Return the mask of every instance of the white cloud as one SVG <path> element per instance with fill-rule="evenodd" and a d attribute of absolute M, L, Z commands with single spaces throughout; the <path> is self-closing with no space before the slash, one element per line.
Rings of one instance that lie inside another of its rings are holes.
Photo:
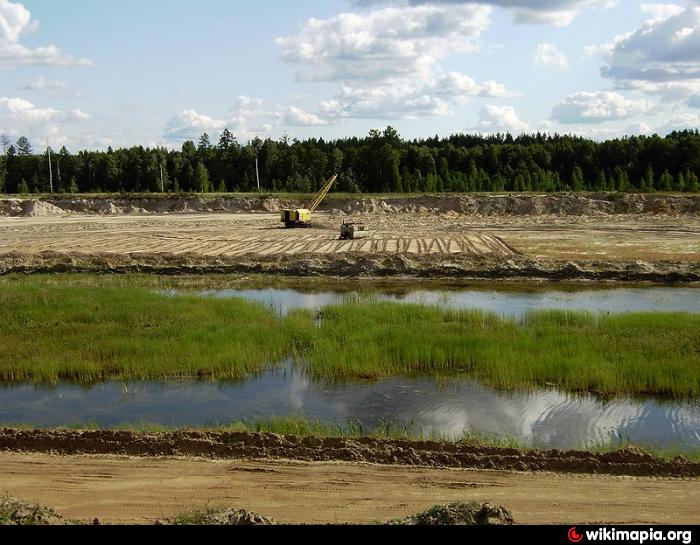
<path fill-rule="evenodd" d="M 61 81 L 55 80 L 48 80 L 43 76 L 39 76 L 30 83 L 23 87 L 24 90 L 47 90 L 66 89 L 69 87 L 67 83 Z"/>
<path fill-rule="evenodd" d="M 700 79 L 700 7 L 690 6 L 681 10 L 676 6 L 646 5 L 647 13 L 652 14 L 652 18 L 645 22 L 639 29 L 619 36 L 610 43 L 599 47 L 606 64 L 602 69 L 603 76 L 620 82 L 633 81 L 661 82 Z"/>
<path fill-rule="evenodd" d="M 679 14 L 683 12 L 684 8 L 676 4 L 649 3 L 641 4 L 641 12 L 647 14 L 651 15 L 651 21 L 660 21 Z"/>
<path fill-rule="evenodd" d="M 0 0 L 0 67 L 11 67 L 19 65 L 44 65 L 67 66 L 88 66 L 93 63 L 86 59 L 75 59 L 58 48 L 54 45 L 32 48 L 26 47 L 20 43 L 22 35 L 34 31 L 38 28 L 38 22 L 32 19 L 31 14 L 22 4 L 8 0 Z"/>
<path fill-rule="evenodd" d="M 490 7 L 460 4 L 449 8 L 427 5 L 425 6 L 389 8 L 362 13 L 342 13 L 327 19 L 310 19 L 296 36 L 279 38 L 275 41 L 283 48 L 282 58 L 286 63 L 299 66 L 298 79 L 317 81 L 340 81 L 357 85 L 361 82 L 389 82 L 399 79 L 417 78 L 423 80 L 428 79 L 437 60 L 455 52 L 473 52 L 479 49 L 480 36 L 490 25 Z"/>
<path fill-rule="evenodd" d="M 60 114 L 59 117 L 61 121 L 71 122 L 86 121 L 92 118 L 91 116 L 79 109 L 74 109 L 67 112 Z"/>
<path fill-rule="evenodd" d="M 267 137 L 274 127 L 284 120 L 285 114 L 277 107 L 268 103 L 262 99 L 245 96 L 237 96 L 233 101 L 232 107 L 224 115 L 216 117 L 200 113 L 191 109 L 183 110 L 168 121 L 161 139 L 157 141 L 158 146 L 175 147 L 187 140 L 196 140 L 206 131 L 214 140 L 224 128 L 228 128 L 236 138 L 243 141 L 258 137 Z"/>
<path fill-rule="evenodd" d="M 291 126 L 317 126 L 328 125 L 328 121 L 325 120 L 314 114 L 306 112 L 298 107 L 291 106 L 286 113 L 284 120 L 286 125 Z"/>
<path fill-rule="evenodd" d="M 438 60 L 456 53 L 471 53 L 479 50 L 481 34 L 489 27 L 491 7 L 465 4 L 449 6 L 429 5 L 393 7 L 358 13 L 343 13 L 327 19 L 309 19 L 296 36 L 277 39 L 277 43 L 283 48 L 282 58 L 286 63 L 300 67 L 296 78 L 303 80 L 338 82 L 339 87 L 334 97 L 321 103 L 322 118 L 317 116 L 315 123 L 347 119 L 402 119 L 449 115 L 451 104 L 462 104 L 474 97 L 509 97 L 517 95 L 497 81 L 477 82 L 465 74 L 451 72 L 438 76 Z"/>
<path fill-rule="evenodd" d="M 652 127 L 646 123 L 642 122 L 632 123 L 632 124 L 625 127 L 623 131 L 624 135 L 630 136 L 635 135 L 648 135 L 653 132 Z"/>
<path fill-rule="evenodd" d="M 42 142 L 49 136 L 54 147 L 58 144 L 62 145 L 67 142 L 66 136 L 58 137 L 65 128 L 69 129 L 72 125 L 84 122 L 91 118 L 88 114 L 78 109 L 63 111 L 52 108 L 44 108 L 38 107 L 31 102 L 18 97 L 0 97 L 0 132 L 16 137 L 25 136 Z M 64 126 L 59 130 L 58 125 Z"/>
<path fill-rule="evenodd" d="M 15 126 L 21 128 L 27 128 L 41 123 L 58 122 L 69 122 L 84 121 L 90 119 L 89 115 L 78 109 L 71 110 L 66 112 L 50 108 L 41 108 L 37 107 L 32 103 L 24 99 L 17 97 L 0 97 L 0 119 L 11 126 Z"/>
<path fill-rule="evenodd" d="M 564 53 L 560 52 L 554 44 L 544 43 L 538 45 L 533 55 L 533 62 L 536 67 L 549 71 L 557 71 L 566 70 L 569 66 L 568 61 Z"/>
<path fill-rule="evenodd" d="M 12 122 L 16 122 L 22 124 L 32 124 L 51 121 L 61 112 L 57 110 L 48 108 L 45 109 L 38 108 L 30 102 L 21 98 L 17 97 L 12 98 L 8 97 L 0 97 L 0 110 L 3 114 L 2 117 Z"/>
<path fill-rule="evenodd" d="M 588 53 L 599 54 L 606 63 L 601 69 L 602 76 L 614 80 L 616 89 L 633 91 L 660 98 L 660 106 L 677 108 L 683 104 L 691 107 L 697 102 L 693 97 L 700 94 L 700 8 L 694 0 L 687 8 L 674 4 L 642 4 L 641 11 L 651 16 L 639 29 L 617 36 L 611 43 L 585 48 Z"/>
<path fill-rule="evenodd" d="M 456 72 L 451 72 L 441 77 L 422 84 L 402 83 L 364 87 L 355 87 L 344 84 L 333 100 L 321 102 L 321 110 L 330 118 L 403 119 L 414 119 L 424 117 L 443 116 L 451 114 L 450 104 L 463 104 L 475 97 L 501 98 L 517 96 L 503 85 L 494 81 L 479 83 L 467 75 Z"/>
<path fill-rule="evenodd" d="M 435 82 L 426 86 L 433 89 L 435 94 L 457 100 L 459 102 L 474 97 L 501 98 L 507 98 L 517 96 L 517 93 L 508 90 L 504 85 L 492 80 L 479 84 L 473 79 L 465 74 L 453 71 L 441 77 Z"/>
<path fill-rule="evenodd" d="M 630 90 L 644 93 L 651 96 L 658 96 L 662 97 L 664 103 L 675 103 L 685 101 L 695 94 L 700 93 L 700 79 L 691 80 L 655 82 L 635 80 L 619 82 L 617 86 L 618 89 Z"/>
<path fill-rule="evenodd" d="M 233 134 L 238 138 L 242 140 L 249 140 L 256 137 L 264 137 L 268 135 L 273 128 L 283 122 L 285 113 L 281 107 L 277 105 L 269 103 L 262 99 L 245 96 L 239 96 L 235 98 L 233 106 L 229 111 L 230 121 Z"/>
<path fill-rule="evenodd" d="M 552 118 L 561 123 L 567 124 L 586 123 L 595 123 L 613 120 L 624 119 L 651 112 L 655 106 L 648 100 L 628 100 L 619 93 L 608 91 L 599 91 L 597 92 L 581 92 L 572 94 L 554 106 L 552 114 Z"/>
<path fill-rule="evenodd" d="M 335 99 L 322 102 L 321 107 L 324 114 L 330 118 L 403 119 L 447 115 L 449 111 L 448 103 L 442 98 L 422 93 L 421 89 L 406 85 L 392 87 L 388 86 L 361 88 L 355 87 L 343 86 Z"/>
<path fill-rule="evenodd" d="M 177 141 L 194 140 L 206 132 L 210 133 L 222 130 L 226 125 L 226 120 L 218 119 L 199 113 L 193 110 L 183 110 L 167 123 L 164 135 L 164 140 Z"/>
<path fill-rule="evenodd" d="M 442 4 L 449 5 L 474 3 L 497 6 L 514 10 L 514 19 L 516 23 L 541 24 L 547 24 L 559 26 L 568 26 L 583 8 L 608 8 L 617 4 L 616 0 L 355 0 L 354 3 L 360 5 L 370 5 L 391 3 L 401 5 L 409 5 Z"/>
<path fill-rule="evenodd" d="M 669 119 L 662 125 L 656 128 L 656 132 L 661 135 L 664 136 L 671 132 L 689 129 L 698 129 L 700 126 L 700 114 L 692 113 L 683 113 Z"/>
<path fill-rule="evenodd" d="M 477 125 L 471 129 L 483 133 L 517 133 L 524 132 L 529 130 L 529 125 L 520 119 L 512 106 L 504 106 L 486 105 L 479 111 L 479 121 Z"/>
<path fill-rule="evenodd" d="M 228 113 L 234 125 L 240 128 L 249 128 L 251 124 L 255 124 L 260 123 L 263 119 L 267 124 L 271 121 L 279 121 L 284 115 L 279 107 L 265 102 L 264 100 L 241 95 L 234 99 L 233 104 Z"/>

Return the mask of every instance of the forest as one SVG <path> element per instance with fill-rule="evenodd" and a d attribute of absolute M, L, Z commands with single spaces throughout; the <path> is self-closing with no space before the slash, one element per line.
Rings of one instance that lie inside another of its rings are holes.
<path fill-rule="evenodd" d="M 538 192 L 587 191 L 652 192 L 700 192 L 700 133 L 696 130 L 675 131 L 667 136 L 633 136 L 601 142 L 571 135 L 456 134 L 449 137 L 405 140 L 390 126 L 382 131 L 372 130 L 367 137 L 326 140 L 313 138 L 302 141 L 285 137 L 278 140 L 257 138 L 242 144 L 226 129 L 215 142 L 205 133 L 198 142 L 186 141 L 180 150 L 137 147 L 71 153 L 67 148 L 35 150 L 26 136 L 13 142 L 4 134 L 1 139 L 3 155 L 0 159 L 0 192 L 8 194 L 49 193 L 210 193 L 257 192 L 260 179 L 260 192 L 313 192 L 333 173 L 340 175 L 334 191 L 349 193 Z"/>

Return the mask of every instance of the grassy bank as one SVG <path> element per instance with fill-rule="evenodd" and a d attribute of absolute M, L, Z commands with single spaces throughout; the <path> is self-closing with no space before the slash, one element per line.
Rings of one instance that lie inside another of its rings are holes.
<path fill-rule="evenodd" d="M 320 316 L 308 311 L 295 311 L 283 319 L 261 305 L 241 300 L 161 295 L 146 287 L 80 285 L 30 278 L 3 282 L 0 288 L 0 380 L 7 382 L 75 380 L 84 381 L 189 377 L 239 378 L 292 356 L 314 376 L 331 379 L 380 378 L 399 374 L 418 373 L 441 374 L 461 373 L 501 388 L 555 385 L 570 391 L 592 391 L 604 394 L 655 394 L 679 397 L 700 396 L 700 315 L 673 313 L 609 315 L 554 311 L 531 313 L 520 321 L 478 311 L 448 311 L 433 307 L 356 300 L 324 309 Z"/>

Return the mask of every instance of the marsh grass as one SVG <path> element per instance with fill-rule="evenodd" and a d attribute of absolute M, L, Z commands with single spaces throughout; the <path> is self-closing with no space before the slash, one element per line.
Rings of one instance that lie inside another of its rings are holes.
<path fill-rule="evenodd" d="M 196 377 L 239 378 L 277 361 L 287 352 L 284 332 L 274 315 L 261 306 L 237 299 L 219 300 L 196 297 L 167 297 L 142 288 L 89 288 L 55 285 L 44 286 L 31 284 L 4 285 L 0 293 L 0 380 L 8 382 L 32 381 L 53 382 L 64 379 L 89 382 L 115 378 L 132 380 L 165 377 Z"/>
<path fill-rule="evenodd" d="M 290 314 L 289 321 L 297 332 L 297 347 L 307 362 L 312 373 L 325 378 L 380 378 L 397 374 L 460 372 L 499 388 L 513 389 L 537 385 L 555 385 L 573 392 L 596 392 L 603 395 L 636 394 L 652 394 L 681 397 L 697 397 L 700 393 L 700 315 L 679 313 L 655 313 L 600 315 L 583 312 L 549 311 L 529 312 L 520 321 L 477 310 L 444 310 L 436 307 L 387 303 L 333 305 L 322 310 L 319 329 L 310 337 L 298 329 L 303 320 L 303 310 Z"/>
<path fill-rule="evenodd" d="M 192 296 L 172 297 L 142 286 L 132 287 L 122 278 L 119 285 L 84 283 L 31 277 L 0 281 L 0 381 L 50 383 L 65 380 L 84 382 L 178 378 L 241 379 L 291 357 L 313 377 L 332 380 L 377 379 L 403 374 L 458 375 L 474 378 L 497 388 L 514 389 L 553 385 L 570 392 L 594 392 L 604 396 L 651 394 L 679 398 L 700 397 L 700 314 L 654 313 L 607 315 L 561 311 L 530 312 L 519 320 L 477 310 L 447 310 L 434 306 L 379 302 L 369 293 L 360 293 L 317 312 L 296 309 L 283 318 L 261 304 L 243 300 Z"/>

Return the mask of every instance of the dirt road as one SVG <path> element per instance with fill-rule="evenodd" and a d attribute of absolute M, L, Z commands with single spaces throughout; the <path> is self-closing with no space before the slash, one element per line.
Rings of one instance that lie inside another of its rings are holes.
<path fill-rule="evenodd" d="M 437 504 L 470 500 L 504 505 L 512 511 L 518 523 L 595 524 L 696 524 L 700 522 L 700 484 L 697 480 L 517 473 L 459 470 L 437 470 L 389 466 L 287 462 L 210 461 L 191 459 L 98 457 L 54 457 L 46 455 L 0 453 L 0 492 L 53 507 L 66 517 L 117 523 L 150 523 L 159 518 L 171 517 L 183 511 L 211 506 L 244 508 L 258 512 L 284 523 L 370 523 L 409 516 Z"/>

